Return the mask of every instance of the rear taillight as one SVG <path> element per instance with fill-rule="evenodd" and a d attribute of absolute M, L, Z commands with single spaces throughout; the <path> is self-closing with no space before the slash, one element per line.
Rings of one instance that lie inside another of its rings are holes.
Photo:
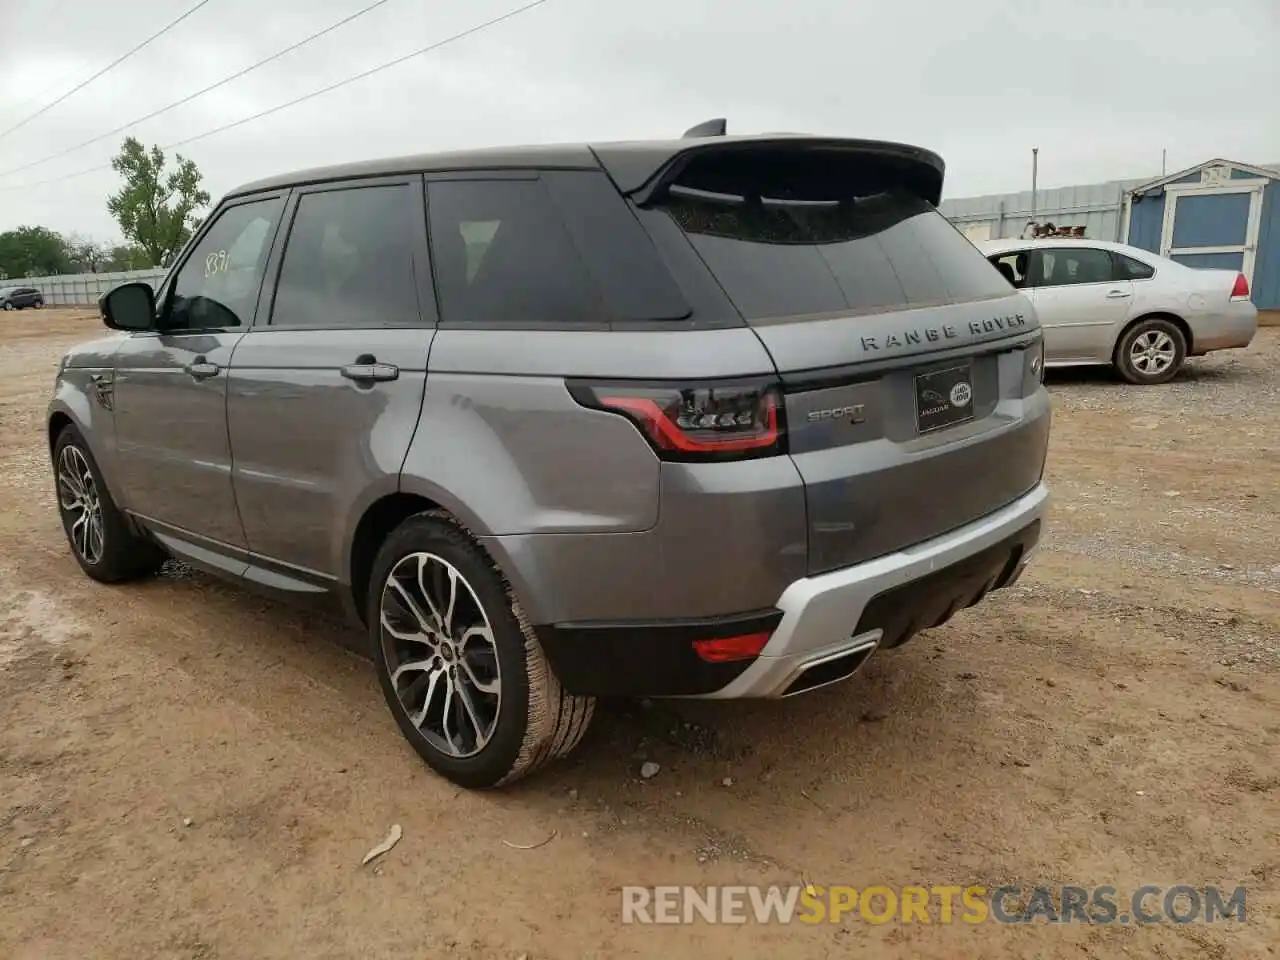
<path fill-rule="evenodd" d="M 698 657 L 707 662 L 728 662 L 754 658 L 758 656 L 770 639 L 770 632 L 766 631 L 731 637 L 699 640 L 693 641 L 693 647 Z"/>
<path fill-rule="evenodd" d="M 773 384 L 738 382 L 698 384 L 570 383 L 570 392 L 580 404 L 624 415 L 635 423 L 662 459 L 684 461 L 743 459 L 782 453 L 785 434 L 780 391 Z"/>
<path fill-rule="evenodd" d="M 1247 279 L 1242 273 L 1238 273 L 1233 286 L 1230 297 L 1232 300 L 1247 299 L 1251 296 Z"/>

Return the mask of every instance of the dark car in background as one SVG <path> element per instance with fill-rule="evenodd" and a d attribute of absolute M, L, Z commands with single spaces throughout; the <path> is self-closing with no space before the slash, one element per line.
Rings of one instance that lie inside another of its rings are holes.
<path fill-rule="evenodd" d="M 42 294 L 38 289 L 28 286 L 9 286 L 0 288 L 0 309 L 11 310 L 33 307 L 38 309 L 44 307 L 44 299 Z"/>

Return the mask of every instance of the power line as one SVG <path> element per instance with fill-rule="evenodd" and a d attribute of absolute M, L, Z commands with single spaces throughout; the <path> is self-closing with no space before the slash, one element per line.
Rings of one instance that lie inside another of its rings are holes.
<path fill-rule="evenodd" d="M 69 154 L 120 133 L 138 124 L 145 122 L 190 102 L 302 47 L 373 11 L 391 0 L 376 0 L 360 10 L 301 40 L 262 59 L 214 83 L 139 118 L 130 121 L 102 134 L 42 158 L 0 173 L 0 177 L 15 174 Z"/>
<path fill-rule="evenodd" d="M 109 64 L 56 99 L 7 129 L 0 133 L 0 140 L 47 112 L 99 78 L 161 36 L 206 5 L 211 0 L 200 0 L 175 19 Z"/>
<path fill-rule="evenodd" d="M 533 0 L 521 7 L 412 52 L 287 102 L 198 135 L 169 144 L 165 149 L 186 145 L 234 128 L 294 106 L 385 70 L 481 31 L 543 4 L 548 0 Z"/>
<path fill-rule="evenodd" d="M 162 149 L 166 150 L 196 142 L 283 110 L 400 64 L 481 31 L 544 4 L 548 0 L 533 0 L 523 6 L 409 53 L 282 104 L 191 137 L 162 145 Z M 37 187 L 61 182 L 97 172 L 112 169 L 111 162 L 49 179 L 23 184 L 0 186 L 0 192 Z"/>

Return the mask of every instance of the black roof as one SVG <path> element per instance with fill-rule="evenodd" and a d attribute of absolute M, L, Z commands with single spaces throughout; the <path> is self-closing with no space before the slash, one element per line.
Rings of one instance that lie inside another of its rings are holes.
<path fill-rule="evenodd" d="M 604 169 L 625 194 L 640 190 L 676 157 L 710 150 L 729 151 L 788 145 L 826 151 L 870 153 L 902 163 L 917 176 L 921 192 L 937 205 L 940 198 L 944 166 L 940 156 L 922 148 L 884 141 L 816 137 L 804 134 L 762 134 L 756 135 L 692 137 L 680 139 L 501 147 L 421 154 L 370 160 L 290 172 L 248 183 L 228 192 L 230 196 L 313 183 L 408 173 L 516 169 Z"/>

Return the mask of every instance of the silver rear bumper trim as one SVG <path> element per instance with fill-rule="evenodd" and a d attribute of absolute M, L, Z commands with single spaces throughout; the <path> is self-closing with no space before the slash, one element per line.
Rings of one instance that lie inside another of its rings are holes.
<path fill-rule="evenodd" d="M 720 699 L 782 696 L 799 675 L 818 663 L 856 651 L 867 642 L 869 634 L 851 635 L 872 599 L 886 591 L 948 567 L 997 544 L 1043 518 L 1048 500 L 1048 489 L 1042 483 L 1016 501 L 973 523 L 909 548 L 847 568 L 794 581 L 775 603 L 784 616 L 757 660 L 737 678 L 706 698 Z M 1008 582 L 1017 580 L 1034 550 L 1028 550 Z"/>

